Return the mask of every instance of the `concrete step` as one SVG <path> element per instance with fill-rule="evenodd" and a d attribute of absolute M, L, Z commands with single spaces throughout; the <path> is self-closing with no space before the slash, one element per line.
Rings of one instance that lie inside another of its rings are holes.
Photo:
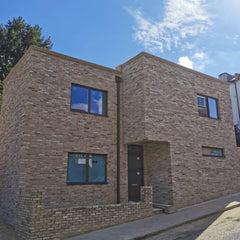
<path fill-rule="evenodd" d="M 164 212 L 163 209 L 159 208 L 153 208 L 152 210 L 154 215 L 160 214 Z"/>
<path fill-rule="evenodd" d="M 153 207 L 156 208 L 162 209 L 164 213 L 172 213 L 176 212 L 176 208 L 174 206 L 170 205 L 157 203 L 153 203 Z"/>

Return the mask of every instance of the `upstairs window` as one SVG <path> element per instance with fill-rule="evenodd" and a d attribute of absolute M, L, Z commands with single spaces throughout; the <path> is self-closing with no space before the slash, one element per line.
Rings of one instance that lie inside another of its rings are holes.
<path fill-rule="evenodd" d="M 204 156 L 219 157 L 224 157 L 224 153 L 223 149 L 219 148 L 203 147 L 202 148 L 202 155 Z"/>
<path fill-rule="evenodd" d="M 101 115 L 106 115 L 107 113 L 106 114 L 107 108 L 106 110 L 107 102 L 107 92 L 86 87 L 72 84 L 71 93 L 71 110 Z"/>
<path fill-rule="evenodd" d="M 208 117 L 210 118 L 219 119 L 218 112 L 217 99 L 212 98 L 210 97 L 198 95 L 197 97 L 198 107 L 198 111 L 200 116 Z"/>

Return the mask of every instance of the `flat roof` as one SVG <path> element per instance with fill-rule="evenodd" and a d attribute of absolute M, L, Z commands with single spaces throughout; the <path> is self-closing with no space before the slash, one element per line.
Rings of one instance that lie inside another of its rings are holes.
<path fill-rule="evenodd" d="M 142 52 L 130 59 L 126 62 L 118 66 L 117 69 L 120 70 L 125 66 L 139 58 L 143 56 L 149 57 L 161 62 L 168 64 L 181 69 L 185 71 L 187 71 L 199 76 L 210 79 L 216 81 L 221 82 L 221 83 L 229 85 L 229 83 L 214 77 L 208 75 L 191 69 L 180 65 L 170 61 L 164 59 L 154 55 L 148 53 L 143 51 L 144 52 Z"/>
<path fill-rule="evenodd" d="M 72 57 L 59 53 L 49 50 L 48 49 L 35 46 L 31 46 L 22 57 L 10 72 L 6 78 L 5 77 L 4 82 L 7 81 L 7 80 L 16 70 L 20 64 L 26 57 L 30 52 L 35 51 L 41 52 L 46 54 L 61 58 L 62 59 L 70 61 L 93 67 L 98 69 L 103 70 L 110 72 L 111 72 L 117 75 L 121 75 L 121 72 L 118 70 L 110 68 L 104 66 L 89 62 L 79 59 Z"/>
<path fill-rule="evenodd" d="M 48 49 L 35 46 L 31 46 L 22 57 L 4 80 L 4 83 L 13 74 L 21 63 L 31 51 L 37 51 L 63 59 L 74 62 L 93 67 L 101 70 L 105 70 L 106 71 L 111 72 L 117 75 L 121 75 L 122 71 L 120 70 L 125 66 L 139 58 L 143 56 L 149 57 L 161 62 L 168 64 L 173 66 L 200 76 L 206 78 L 223 83 L 228 85 L 231 84 L 227 82 L 213 77 L 203 73 L 184 67 L 180 65 L 164 59 L 154 55 L 144 52 L 142 52 L 130 59 L 126 62 L 120 65 L 115 69 L 114 69 L 100 65 L 68 56 L 63 54 L 48 50 Z"/>

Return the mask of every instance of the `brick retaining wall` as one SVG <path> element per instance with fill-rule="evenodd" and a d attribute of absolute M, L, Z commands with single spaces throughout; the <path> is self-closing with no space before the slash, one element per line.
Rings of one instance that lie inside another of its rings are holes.
<path fill-rule="evenodd" d="M 103 205 L 83 206 L 66 208 L 45 208 L 45 196 L 43 192 L 39 191 L 34 191 L 30 193 L 26 192 L 21 192 L 19 199 L 17 233 L 20 239 L 28 240 L 37 239 L 60 239 L 74 235 L 83 233 L 131 221 L 152 215 L 152 187 L 146 186 L 141 188 L 141 202 Z"/>

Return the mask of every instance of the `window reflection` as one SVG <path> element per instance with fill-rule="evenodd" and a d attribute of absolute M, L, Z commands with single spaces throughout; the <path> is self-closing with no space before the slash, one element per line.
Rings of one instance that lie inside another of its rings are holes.
<path fill-rule="evenodd" d="M 218 118 L 217 108 L 217 104 L 215 99 L 208 97 L 209 114 L 209 117 L 214 118 L 218 119 L 216 118 Z"/>
<path fill-rule="evenodd" d="M 89 92 L 88 88 L 86 88 L 78 86 L 72 85 L 71 103 L 71 109 L 76 110 L 85 111 L 83 112 L 88 112 L 88 104 Z"/>
<path fill-rule="evenodd" d="M 75 85 L 72 85 L 71 102 L 71 109 L 73 110 L 85 112 L 102 115 L 106 115 L 106 104 L 107 106 L 106 97 L 106 92 L 104 91 L 97 90 L 86 87 L 79 86 Z"/>
<path fill-rule="evenodd" d="M 104 155 L 87 154 L 75 153 L 69 153 L 68 156 L 68 166 L 67 183 L 70 184 L 83 184 L 106 183 L 106 156 Z"/>
<path fill-rule="evenodd" d="M 210 97 L 198 95 L 197 98 L 198 107 L 198 111 L 200 116 L 208 117 L 212 118 L 217 119 L 219 118 L 218 114 L 217 101 L 216 99 Z"/>
<path fill-rule="evenodd" d="M 89 182 L 103 182 L 105 177 L 105 158 L 104 156 L 100 156 L 94 155 L 93 156 L 89 155 Z"/>
<path fill-rule="evenodd" d="M 103 114 L 103 92 L 95 90 L 91 90 L 91 113 L 102 114 Z"/>
<path fill-rule="evenodd" d="M 209 156 L 220 157 L 224 157 L 223 150 L 224 149 L 219 148 L 203 147 L 202 148 L 202 155 L 205 156 Z"/>
<path fill-rule="evenodd" d="M 86 166 L 86 155 L 82 154 L 69 154 L 68 169 L 68 177 L 67 181 L 70 182 L 77 182 L 82 183 L 86 181 L 86 170 L 85 172 Z"/>

